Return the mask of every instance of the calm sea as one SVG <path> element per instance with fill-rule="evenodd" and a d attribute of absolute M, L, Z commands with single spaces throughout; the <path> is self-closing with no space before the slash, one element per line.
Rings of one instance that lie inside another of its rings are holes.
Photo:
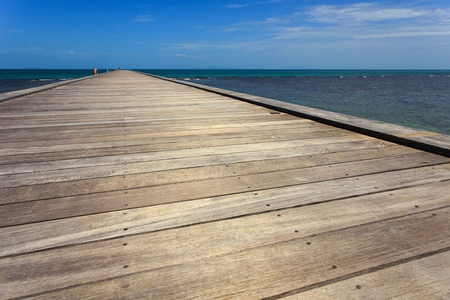
<path fill-rule="evenodd" d="M 247 70 L 233 69 L 229 70 L 213 69 L 203 70 L 199 69 L 189 70 L 147 70 L 136 71 L 167 77 L 191 81 L 197 83 L 250 94 L 332 111 L 446 134 L 450 134 L 450 70 Z M 93 70 L 0 70 L 0 93 L 37 86 L 58 81 L 93 75 Z M 99 69 L 100 73 L 107 71 Z"/>

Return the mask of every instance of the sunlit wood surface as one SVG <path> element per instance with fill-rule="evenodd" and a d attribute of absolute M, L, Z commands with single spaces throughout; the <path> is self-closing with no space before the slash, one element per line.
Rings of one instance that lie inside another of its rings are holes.
<path fill-rule="evenodd" d="M 295 299 L 448 299 L 450 292 L 450 207 L 450 159 L 275 111 L 204 91 L 129 71 L 117 71 L 42 92 L 0 103 L 0 298 L 73 299 L 206 299 L 213 298 L 244 299 L 278 298 Z"/>

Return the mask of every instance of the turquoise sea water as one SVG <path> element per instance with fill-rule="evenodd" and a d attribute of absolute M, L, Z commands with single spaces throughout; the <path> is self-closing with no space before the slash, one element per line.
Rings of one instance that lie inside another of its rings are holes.
<path fill-rule="evenodd" d="M 444 74 L 450 75 L 450 70 L 316 70 L 256 69 L 135 69 L 138 71 L 165 77 L 178 78 L 224 77 L 280 77 L 303 76 L 381 76 L 410 75 L 421 75 Z M 0 79 L 63 79 L 78 78 L 93 75 L 93 69 L 0 69 Z M 103 73 L 108 70 L 99 68 L 98 72 Z"/>
<path fill-rule="evenodd" d="M 0 93 L 4 93 L 17 90 L 36 87 L 65 80 L 84 77 L 94 75 L 94 69 L 0 69 Z M 101 73 L 106 72 L 106 70 L 97 70 Z"/>
<path fill-rule="evenodd" d="M 64 79 L 79 78 L 87 76 L 94 75 L 94 69 L 0 69 L 0 80 L 9 79 L 33 79 L 37 80 L 42 79 Z M 100 74 L 106 72 L 106 70 L 98 70 Z"/>
<path fill-rule="evenodd" d="M 165 77 L 180 78 L 228 77 L 289 77 L 312 76 L 377 76 L 414 75 L 450 74 L 450 70 L 321 70 L 299 70 L 255 69 L 248 69 L 244 70 L 240 69 L 203 69 L 181 70 L 172 69 L 168 70 L 152 69 L 141 69 L 136 71 L 152 74 Z"/>
<path fill-rule="evenodd" d="M 192 81 L 198 83 L 298 104 L 347 114 L 446 134 L 450 134 L 450 70 L 246 70 L 234 69 L 230 70 L 212 69 L 174 70 L 147 69 L 136 71 L 162 76 Z M 76 78 L 93 75 L 93 70 L 0 70 L 0 93 L 8 91 L 31 87 L 71 78 Z M 99 69 L 100 73 L 107 71 Z"/>

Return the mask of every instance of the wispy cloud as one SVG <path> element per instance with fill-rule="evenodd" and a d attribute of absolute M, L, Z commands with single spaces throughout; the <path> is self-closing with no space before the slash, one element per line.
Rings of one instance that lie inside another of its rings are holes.
<path fill-rule="evenodd" d="M 436 9 L 434 10 L 434 14 L 439 22 L 441 23 L 450 24 L 450 8 L 446 9 Z"/>
<path fill-rule="evenodd" d="M 285 39 L 318 38 L 344 38 L 351 39 L 374 38 L 409 37 L 446 35 L 450 30 L 450 9 L 434 9 L 418 6 L 391 6 L 374 3 L 361 3 L 349 5 L 325 5 L 309 6 L 286 16 L 269 17 L 260 21 L 250 21 L 233 24 L 223 29 L 225 32 L 252 31 L 265 33 L 265 37 L 270 36 L 276 40 Z M 413 28 L 410 24 L 421 24 Z"/>
<path fill-rule="evenodd" d="M 321 5 L 313 7 L 307 14 L 312 22 L 329 23 L 333 24 L 352 23 L 376 22 L 415 18 L 425 16 L 432 14 L 432 11 L 428 10 L 411 8 L 387 8 L 381 7 L 373 3 L 362 3 L 346 6 Z"/>
<path fill-rule="evenodd" d="M 232 50 L 251 53 L 269 53 L 263 51 L 270 49 L 274 52 L 289 51 L 286 49 L 309 49 L 313 56 L 316 51 L 329 51 L 329 49 L 378 49 L 377 46 L 388 45 L 397 49 L 403 49 L 406 44 L 419 47 L 427 37 L 442 37 L 439 41 L 448 45 L 450 41 L 445 43 L 446 36 L 450 35 L 450 9 L 429 6 L 413 4 L 389 4 L 383 3 L 365 3 L 346 5 L 321 5 L 305 6 L 285 15 L 266 15 L 264 19 L 244 21 L 216 28 L 215 40 L 173 44 L 168 47 L 172 50 L 181 51 Z M 252 5 L 263 2 L 246 3 Z M 398 39 L 408 39 L 403 42 Z"/>
<path fill-rule="evenodd" d="M 195 58 L 196 56 L 184 54 L 185 53 L 178 53 L 174 54 L 175 57 L 180 58 Z"/>
<path fill-rule="evenodd" d="M 212 43 L 198 42 L 196 43 L 175 43 L 168 46 L 167 49 L 176 50 L 195 50 L 212 49 L 217 48 L 217 44 Z"/>
<path fill-rule="evenodd" d="M 386 38 L 390 38 L 411 37 L 436 36 L 446 35 L 450 35 L 450 30 L 448 31 L 427 31 L 417 30 L 415 31 L 408 31 L 390 32 L 375 34 L 371 34 L 355 36 L 355 39 L 367 39 Z"/>
<path fill-rule="evenodd" d="M 276 24 L 282 23 L 286 23 L 286 20 L 273 17 L 269 17 L 271 18 L 266 18 L 265 20 L 259 21 L 248 21 L 232 24 L 234 25 L 228 26 L 223 28 L 223 30 L 227 32 L 235 31 L 239 31 L 260 30 L 264 30 L 269 26 Z"/>
<path fill-rule="evenodd" d="M 152 22 L 156 21 L 156 18 L 153 18 L 152 15 L 139 15 L 135 17 L 130 21 L 135 22 L 139 22 L 143 23 Z"/>
<path fill-rule="evenodd" d="M 207 43 L 203 42 L 195 43 L 180 43 L 168 45 L 165 49 L 176 50 L 208 50 L 213 49 L 217 50 L 232 49 L 251 49 L 255 50 L 269 48 L 273 46 L 270 41 L 243 41 L 239 42 L 231 41 L 226 42 L 216 43 Z"/>
<path fill-rule="evenodd" d="M 245 3 L 239 4 L 231 4 L 224 6 L 227 8 L 241 8 L 256 5 L 260 5 L 271 4 L 276 3 L 285 2 L 285 0 L 270 0 L 266 1 L 258 1 Z"/>

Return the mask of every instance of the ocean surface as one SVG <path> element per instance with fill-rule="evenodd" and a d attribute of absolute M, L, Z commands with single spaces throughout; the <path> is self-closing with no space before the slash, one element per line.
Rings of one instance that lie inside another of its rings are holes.
<path fill-rule="evenodd" d="M 146 69 L 137 71 L 171 78 L 175 78 L 192 82 L 274 99 L 375 120 L 446 134 L 450 134 L 450 70 L 257 70 L 223 69 L 163 70 L 159 69 L 151 70 Z M 68 79 L 93 75 L 93 70 L 0 70 L 0 93 L 42 85 Z M 107 70 L 99 70 L 100 74 Z"/>

